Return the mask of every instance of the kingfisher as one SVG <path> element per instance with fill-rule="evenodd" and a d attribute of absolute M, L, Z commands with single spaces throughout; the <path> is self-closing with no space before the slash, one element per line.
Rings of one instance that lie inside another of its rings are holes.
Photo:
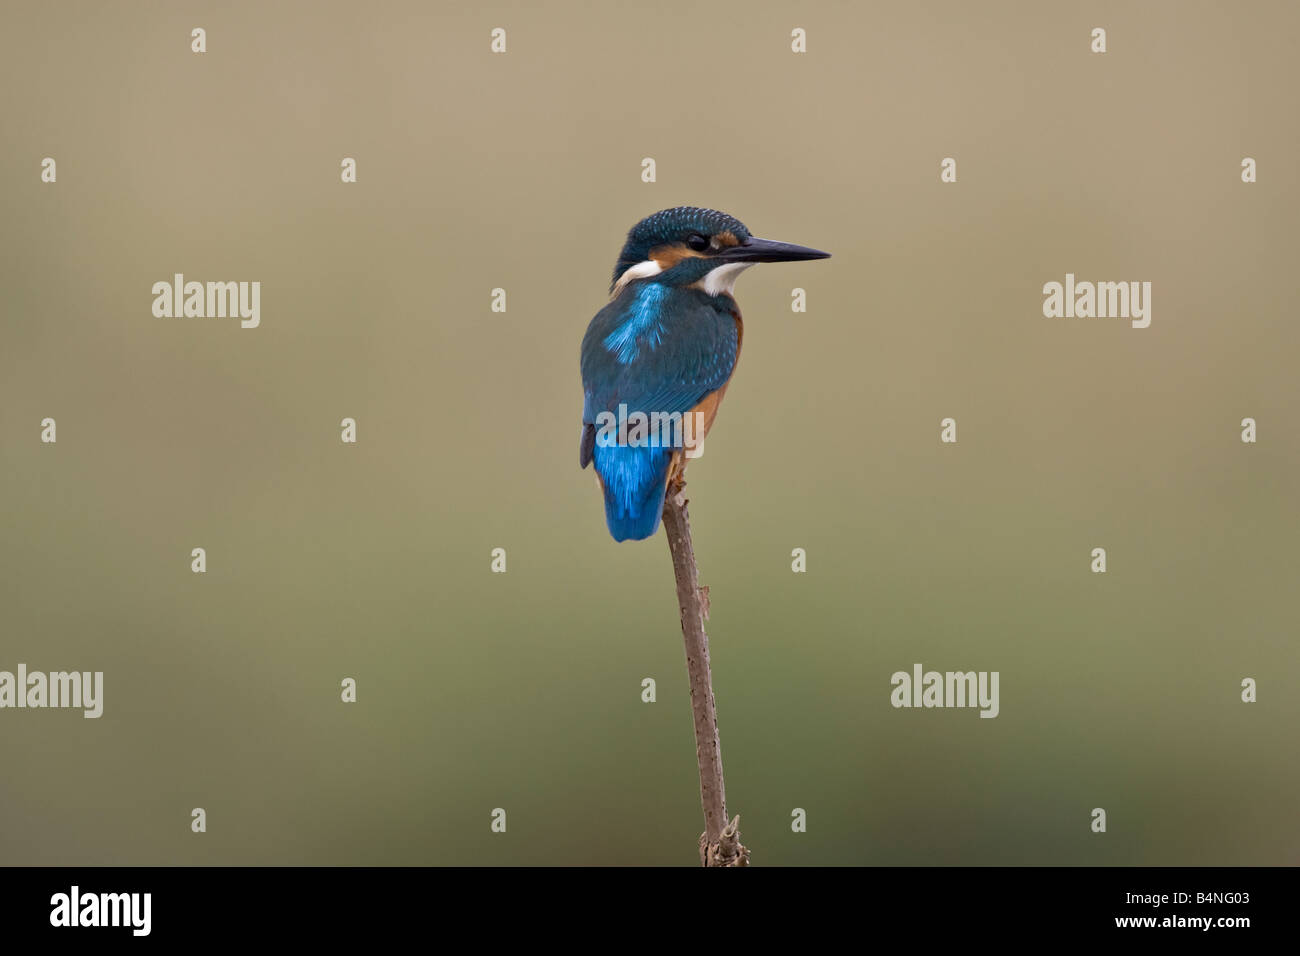
<path fill-rule="evenodd" d="M 743 336 L 742 316 L 732 292 L 739 273 L 757 263 L 829 258 L 829 252 L 753 236 L 742 222 L 717 210 L 682 206 L 655 212 L 631 228 L 613 271 L 609 302 L 592 318 L 582 342 L 580 360 L 584 399 L 579 459 L 582 469 L 592 463 L 604 498 L 607 527 L 615 541 L 647 539 L 658 530 L 668 484 L 680 476 L 688 459 L 697 456 L 737 365 Z"/>

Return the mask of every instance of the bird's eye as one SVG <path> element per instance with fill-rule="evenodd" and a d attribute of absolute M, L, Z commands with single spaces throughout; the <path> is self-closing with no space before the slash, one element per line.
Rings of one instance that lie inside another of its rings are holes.
<path fill-rule="evenodd" d="M 694 251 L 703 251 L 709 247 L 709 239 L 703 235 L 697 234 L 692 234 L 686 241 L 687 246 Z"/>

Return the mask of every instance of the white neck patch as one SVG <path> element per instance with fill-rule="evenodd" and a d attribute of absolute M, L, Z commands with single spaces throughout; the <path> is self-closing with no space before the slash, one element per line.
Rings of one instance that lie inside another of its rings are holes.
<path fill-rule="evenodd" d="M 628 283 L 637 279 L 650 277 L 658 274 L 664 270 L 655 259 L 649 259 L 631 266 L 619 278 L 612 289 L 611 297 L 616 297 Z"/>
<path fill-rule="evenodd" d="M 713 297 L 721 294 L 732 294 L 736 280 L 740 273 L 755 263 L 749 262 L 730 263 L 716 267 L 707 273 L 695 286 Z"/>

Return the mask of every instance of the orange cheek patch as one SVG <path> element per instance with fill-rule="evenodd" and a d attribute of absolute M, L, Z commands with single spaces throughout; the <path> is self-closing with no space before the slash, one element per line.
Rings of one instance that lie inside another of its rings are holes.
<path fill-rule="evenodd" d="M 649 253 L 650 258 L 659 264 L 660 268 L 666 271 L 672 268 L 686 258 L 695 257 L 703 257 L 702 253 L 692 250 L 683 244 L 668 244 L 652 248 Z"/>

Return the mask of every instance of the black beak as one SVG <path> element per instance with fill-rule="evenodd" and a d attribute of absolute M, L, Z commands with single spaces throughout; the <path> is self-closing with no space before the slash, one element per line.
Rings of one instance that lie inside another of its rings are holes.
<path fill-rule="evenodd" d="M 773 262 L 796 261 L 829 258 L 831 254 L 816 249 L 773 240 L 751 237 L 741 244 L 722 249 L 714 258 L 738 262 Z"/>

